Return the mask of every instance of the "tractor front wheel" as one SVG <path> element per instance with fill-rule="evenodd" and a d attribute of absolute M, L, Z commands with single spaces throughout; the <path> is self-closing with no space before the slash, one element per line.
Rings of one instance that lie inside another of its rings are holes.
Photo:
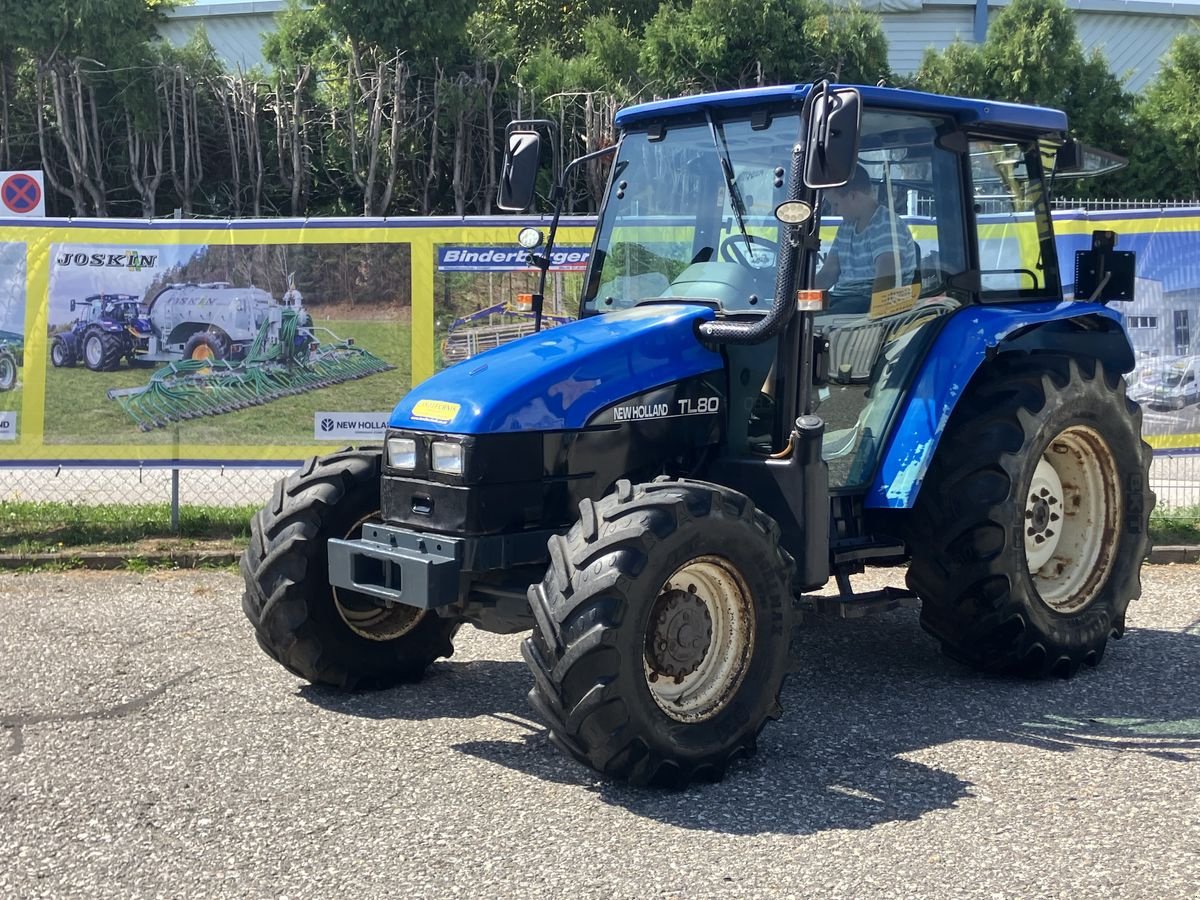
<path fill-rule="evenodd" d="M 1049 353 L 994 360 L 962 399 L 922 487 L 914 514 L 908 584 L 922 599 L 921 622 L 951 657 L 984 671 L 1069 677 L 1082 665 L 1097 665 L 1110 637 L 1122 636 L 1127 605 L 1140 595 L 1140 568 L 1148 546 L 1148 519 L 1154 500 L 1148 481 L 1151 450 L 1140 437 L 1141 411 L 1126 395 L 1124 381 L 1097 362 Z"/>
<path fill-rule="evenodd" d="M 753 754 L 760 729 L 780 713 L 779 694 L 787 670 L 792 619 L 791 559 L 780 547 L 778 526 L 740 493 L 709 483 L 661 480 L 636 486 L 624 481 L 600 502 L 582 501 L 580 519 L 567 534 L 550 540 L 551 563 L 543 582 L 530 588 L 529 597 L 536 625 L 521 649 L 535 677 L 529 700 L 549 725 L 551 741 L 569 755 L 605 775 L 634 783 L 680 787 L 694 780 L 719 781 L 732 759 Z"/>
<path fill-rule="evenodd" d="M 311 682 L 349 689 L 375 689 L 418 679 L 435 659 L 453 655 L 452 639 L 461 622 L 412 607 L 397 605 L 385 608 L 367 596 L 330 586 L 328 576 L 327 540 L 357 537 L 364 522 L 379 518 L 382 454 L 377 451 L 348 451 L 310 460 L 306 466 L 277 483 L 271 503 L 252 519 L 250 544 L 240 560 L 245 583 L 243 608 L 264 651 L 291 672 Z"/>

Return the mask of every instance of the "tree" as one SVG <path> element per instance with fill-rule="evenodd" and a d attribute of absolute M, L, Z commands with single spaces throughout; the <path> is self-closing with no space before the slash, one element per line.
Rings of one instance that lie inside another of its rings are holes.
<path fill-rule="evenodd" d="M 1192 30 L 1177 37 L 1172 44 L 1156 79 L 1147 89 L 1136 113 L 1138 139 L 1131 154 L 1136 188 L 1142 195 L 1162 199 L 1200 197 L 1200 31 Z"/>
<path fill-rule="evenodd" d="M 122 147 L 135 151 L 132 120 L 147 118 L 146 104 L 155 104 L 155 91 L 138 90 L 136 71 L 153 63 L 152 45 L 157 39 L 156 26 L 171 4 L 160 0 L 46 0 L 36 3 L 23 3 L 6 9 L 4 25 L 8 45 L 26 53 L 33 70 L 36 101 L 36 129 L 42 166 L 51 186 L 71 199 L 76 214 L 107 215 L 109 158 Z M 107 115 L 112 99 L 129 91 L 128 115 Z M 139 172 L 147 158 L 139 156 Z"/>
<path fill-rule="evenodd" d="M 973 46 L 957 42 L 942 52 L 928 50 L 913 81 L 922 90 L 1045 106 L 1064 110 L 1074 133 L 1082 139 L 1121 153 L 1126 147 L 1133 102 L 1099 53 L 1086 55 L 1076 33 L 1074 17 L 1063 0 L 1013 0 L 995 19 L 983 44 Z"/>
<path fill-rule="evenodd" d="M 460 50 L 466 21 L 473 5 L 472 0 L 320 0 L 333 30 L 358 47 L 373 46 L 378 48 L 389 58 L 398 53 L 404 53 L 409 67 L 422 72 L 432 72 L 438 59 L 444 59 Z"/>
<path fill-rule="evenodd" d="M 878 16 L 854 6 L 844 7 L 815 0 L 695 0 L 688 6 L 668 0 L 646 26 L 641 57 L 641 73 L 656 94 L 737 88 L 760 84 L 806 82 L 826 77 L 845 82 L 873 83 L 889 74 L 886 43 Z"/>
<path fill-rule="evenodd" d="M 509 59 L 514 66 L 520 67 L 536 52 L 546 47 L 567 58 L 577 55 L 585 46 L 585 29 L 595 18 L 609 19 L 619 28 L 632 33 L 637 32 L 657 9 L 657 4 L 640 0 L 580 0 L 570 3 L 559 0 L 480 0 L 469 24 L 469 30 L 477 34 L 482 32 L 507 33 L 506 41 L 511 48 Z M 629 48 L 636 48 L 636 40 Z"/>

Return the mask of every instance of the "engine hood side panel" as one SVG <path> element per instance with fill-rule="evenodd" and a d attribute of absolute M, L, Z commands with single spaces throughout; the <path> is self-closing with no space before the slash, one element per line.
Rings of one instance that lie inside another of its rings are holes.
<path fill-rule="evenodd" d="M 714 318 L 713 309 L 696 305 L 650 305 L 583 319 L 529 336 L 471 358 L 442 371 L 417 386 L 398 403 L 389 420 L 389 427 L 458 434 L 485 434 L 530 431 L 580 430 L 600 411 L 626 398 L 681 379 L 723 369 L 721 353 L 702 345 L 696 336 L 696 324 Z"/>

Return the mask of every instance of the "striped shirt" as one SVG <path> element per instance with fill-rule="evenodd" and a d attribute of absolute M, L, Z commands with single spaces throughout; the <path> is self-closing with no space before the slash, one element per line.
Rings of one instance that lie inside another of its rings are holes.
<path fill-rule="evenodd" d="M 879 205 L 863 232 L 857 232 L 854 222 L 846 221 L 839 226 L 831 246 L 831 252 L 836 253 L 839 269 L 838 279 L 831 292 L 838 295 L 854 294 L 866 297 L 868 306 L 876 271 L 876 260 L 883 255 L 891 256 L 893 252 L 893 234 L 899 243 L 900 271 L 902 276 L 898 284 L 911 284 L 917 263 L 917 249 L 907 225 L 897 219 L 893 230 L 892 220 L 885 207 Z"/>

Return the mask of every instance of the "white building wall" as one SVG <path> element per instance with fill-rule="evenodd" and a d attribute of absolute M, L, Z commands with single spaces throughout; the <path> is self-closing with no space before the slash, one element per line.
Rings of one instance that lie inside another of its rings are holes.
<path fill-rule="evenodd" d="M 1081 42 L 1088 52 L 1098 49 L 1103 53 L 1112 71 L 1125 80 L 1126 89 L 1136 93 L 1142 91 L 1154 78 L 1173 40 L 1180 34 L 1200 23 L 1200 17 L 1158 16 L 1080 12 L 1077 16 L 1077 28 Z"/>
<path fill-rule="evenodd" d="M 927 5 L 921 10 L 914 12 L 882 12 L 884 33 L 889 45 L 889 64 L 893 71 L 902 74 L 910 74 L 918 68 L 927 49 L 931 47 L 943 49 L 957 39 L 974 44 L 974 14 L 972 6 L 943 7 Z"/>
<path fill-rule="evenodd" d="M 276 30 L 275 14 L 285 8 L 284 0 L 256 0 L 252 2 L 221 4 L 198 3 L 179 7 L 167 13 L 167 21 L 158 29 L 163 37 L 175 46 L 182 46 L 188 42 L 199 28 L 203 28 L 218 57 L 232 70 L 240 69 L 244 71 L 265 63 L 262 51 L 263 36 Z"/>

